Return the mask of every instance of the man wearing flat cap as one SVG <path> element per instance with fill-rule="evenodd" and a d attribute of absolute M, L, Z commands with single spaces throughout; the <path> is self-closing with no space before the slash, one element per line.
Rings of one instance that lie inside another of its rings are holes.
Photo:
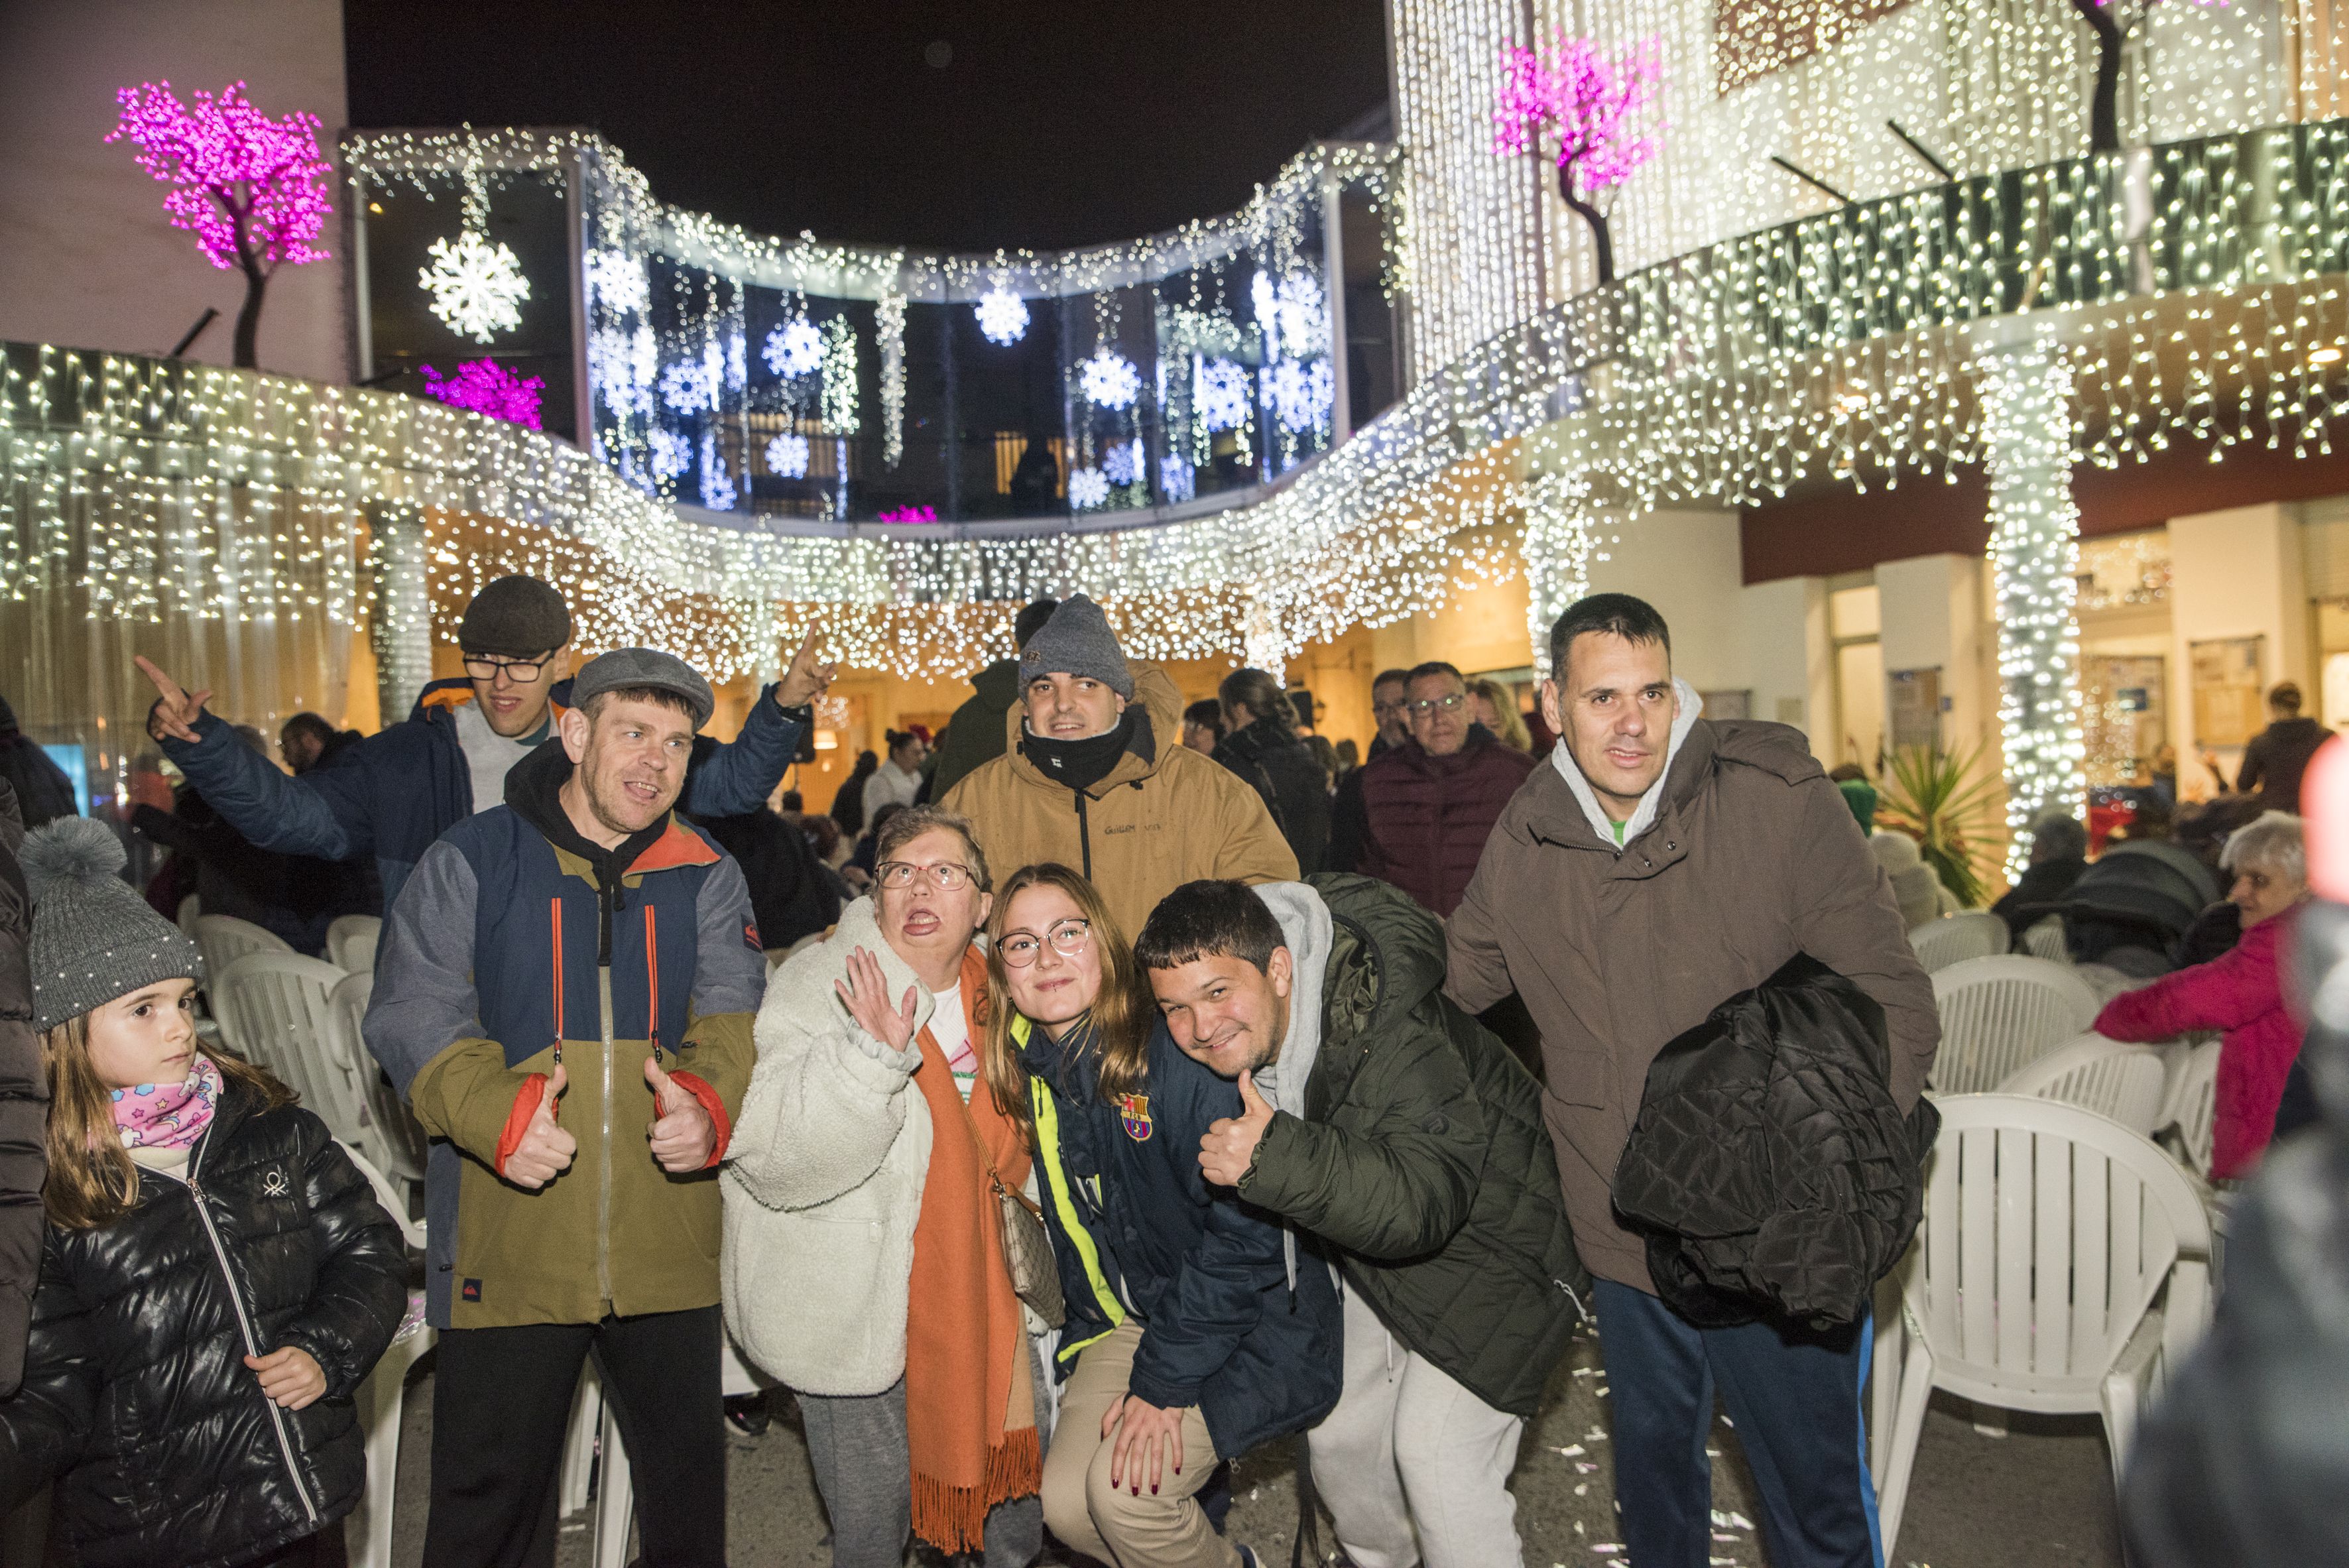
<path fill-rule="evenodd" d="M 538 578 L 511 574 L 486 584 L 467 606 L 458 632 L 467 674 L 427 684 L 408 719 L 343 750 L 334 760 L 292 779 L 238 741 L 232 726 L 202 709 L 208 691 L 190 693 L 145 657 L 135 661 L 159 689 L 148 730 L 209 805 L 258 848 L 336 861 L 375 856 L 387 910 L 429 845 L 456 823 L 502 802 L 507 771 L 547 738 L 563 710 L 583 699 L 563 676 L 574 624 L 561 593 Z M 698 816 L 727 817 L 755 811 L 779 783 L 835 668 L 817 661 L 812 632 L 785 676 L 755 703 L 734 743 L 715 748 L 691 773 L 683 796 L 685 809 Z"/>
<path fill-rule="evenodd" d="M 750 1028 L 764 983 L 764 960 L 742 872 L 711 839 L 674 813 L 697 733 L 714 707 L 708 683 L 672 655 L 624 648 L 584 667 L 550 738 L 509 770 L 502 804 L 467 817 L 427 850 L 389 910 L 364 1030 L 367 1045 L 434 1139 L 428 1173 L 428 1320 L 440 1331 L 426 1563 L 459 1568 L 553 1561 L 556 1486 L 568 1414 L 584 1357 L 594 1354 L 627 1449 L 646 1562 L 723 1568 L 726 1491 L 720 1400 L 719 1201 L 715 1179 L 754 1059 Z"/>
<path fill-rule="evenodd" d="M 1079 870 L 1092 882 L 1123 931 L 1132 938 L 1160 899 L 1186 882 L 1206 878 L 1259 883 L 1296 880 L 1299 864 L 1257 791 L 1221 765 L 1182 744 L 1182 697 L 1156 665 L 1128 661 L 1099 605 L 1081 593 L 1065 599 L 1021 649 L 1019 668 L 1022 698 L 1005 716 L 1009 750 L 956 783 L 943 805 L 970 820 L 989 861 L 1011 868 L 1053 861 Z"/>

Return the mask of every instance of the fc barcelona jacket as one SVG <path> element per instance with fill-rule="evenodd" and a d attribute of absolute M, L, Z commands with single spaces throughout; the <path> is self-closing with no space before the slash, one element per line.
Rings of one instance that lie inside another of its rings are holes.
<path fill-rule="evenodd" d="M 763 957 L 741 872 L 707 836 L 671 814 L 609 852 L 585 841 L 569 825 L 556 795 L 571 767 L 558 738 L 510 770 L 505 805 L 465 819 L 429 849 L 388 914 L 365 1030 L 366 1042 L 434 1140 L 428 1168 L 429 1319 L 437 1327 L 491 1327 L 695 1309 L 718 1303 L 720 1216 L 716 1171 L 753 1063 L 750 1024 L 764 981 Z M 719 1140 L 708 1171 L 672 1177 L 651 1156 L 645 1131 L 657 1113 L 643 1067 L 653 1056 L 710 1111 Z M 573 1164 L 535 1192 L 503 1180 L 498 1169 L 533 1109 L 559 1051 L 568 1081 L 556 1115 L 579 1143 Z"/>
<path fill-rule="evenodd" d="M 1183 1054 L 1159 1023 L 1150 1041 L 1148 1077 L 1141 1093 L 1104 1100 L 1089 1026 L 1081 1025 L 1057 1044 L 1019 1018 L 1013 1026 L 1029 1075 L 1039 1145 L 1035 1169 L 1068 1310 L 1055 1372 L 1065 1378 L 1081 1352 L 1133 1315 L 1144 1325 L 1128 1391 L 1162 1408 L 1200 1408 L 1219 1457 L 1235 1457 L 1268 1439 L 1315 1425 L 1334 1407 L 1342 1381 L 1340 1307 L 1329 1265 L 1307 1253 L 1290 1283 L 1280 1224 L 1205 1180 L 1197 1161 L 1202 1138 L 1213 1121 L 1243 1114 L 1238 1088 Z"/>

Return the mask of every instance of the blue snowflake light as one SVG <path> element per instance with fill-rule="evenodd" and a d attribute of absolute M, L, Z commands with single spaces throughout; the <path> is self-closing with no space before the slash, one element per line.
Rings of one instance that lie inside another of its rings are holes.
<path fill-rule="evenodd" d="M 781 478 L 801 479 L 806 478 L 811 459 L 811 444 L 805 436 L 789 432 L 774 436 L 764 448 L 765 461 L 771 473 Z"/>
<path fill-rule="evenodd" d="M 662 401 L 671 409 L 680 413 L 692 413 L 717 407 L 718 379 L 706 361 L 678 361 L 666 366 L 660 373 L 659 387 Z"/>
<path fill-rule="evenodd" d="M 1245 422 L 1250 392 L 1248 370 L 1231 360 L 1219 358 L 1200 362 L 1195 374 L 1193 402 L 1195 415 L 1210 432 L 1239 428 Z"/>
<path fill-rule="evenodd" d="M 771 372 L 781 377 L 794 377 L 812 372 L 820 366 L 823 357 L 823 339 L 817 328 L 803 318 L 795 318 L 769 333 L 763 344 L 762 357 Z"/>
<path fill-rule="evenodd" d="M 701 440 L 699 489 L 703 506 L 715 511 L 732 511 L 737 500 L 731 480 L 726 469 L 722 457 L 717 452 L 714 433 L 705 432 Z"/>
<path fill-rule="evenodd" d="M 693 464 L 692 446 L 681 433 L 672 430 L 657 428 L 650 433 L 651 467 L 656 480 L 664 482 L 674 480 Z"/>
<path fill-rule="evenodd" d="M 1178 453 L 1168 453 L 1161 459 L 1159 468 L 1161 490 L 1167 501 L 1182 501 L 1191 500 L 1195 493 L 1195 475 L 1193 464 Z"/>
<path fill-rule="evenodd" d="M 1334 404 L 1334 380 L 1327 358 L 1305 362 L 1286 359 L 1276 364 L 1268 379 L 1268 397 L 1283 427 L 1296 433 L 1317 429 L 1326 418 Z"/>
<path fill-rule="evenodd" d="M 1021 298 L 999 285 L 982 295 L 974 307 L 978 324 L 983 336 L 991 342 L 1007 346 L 1020 341 L 1024 336 L 1030 321 L 1030 309 Z"/>
<path fill-rule="evenodd" d="M 1146 455 L 1139 439 L 1130 444 L 1115 444 L 1108 448 L 1102 455 L 1102 470 L 1112 484 L 1122 487 L 1132 485 L 1141 480 L 1147 469 Z"/>
<path fill-rule="evenodd" d="M 1130 361 L 1105 344 L 1079 365 L 1081 389 L 1088 401 L 1103 409 L 1121 410 L 1133 405 L 1142 387 L 1139 372 Z"/>
<path fill-rule="evenodd" d="M 1109 499 L 1111 485 L 1109 478 L 1100 469 L 1086 468 L 1074 470 L 1071 475 L 1068 486 L 1068 496 L 1072 507 L 1078 510 L 1092 510 L 1104 505 Z"/>

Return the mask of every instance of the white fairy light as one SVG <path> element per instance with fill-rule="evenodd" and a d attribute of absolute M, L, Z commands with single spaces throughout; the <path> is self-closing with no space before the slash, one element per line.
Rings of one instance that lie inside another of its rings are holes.
<path fill-rule="evenodd" d="M 843 315 L 826 320 L 823 329 L 821 413 L 826 432 L 837 436 L 855 435 L 860 427 L 856 338 L 853 324 Z"/>
<path fill-rule="evenodd" d="M 1334 404 L 1334 381 L 1329 360 L 1322 358 L 1306 362 L 1286 359 L 1275 363 L 1268 378 L 1268 394 L 1282 425 L 1290 431 L 1300 432 L 1317 429 L 1326 421 Z"/>
<path fill-rule="evenodd" d="M 1019 342 L 1025 336 L 1030 319 L 1029 305 L 1017 294 L 998 285 L 981 296 L 973 306 L 979 330 L 985 338 L 999 346 L 1009 346 Z"/>
<path fill-rule="evenodd" d="M 453 245 L 446 237 L 435 239 L 428 252 L 432 263 L 419 270 L 419 285 L 432 295 L 430 310 L 454 332 L 486 345 L 500 332 L 515 330 L 521 324 L 520 304 L 531 296 L 531 285 L 512 249 L 468 230 L 460 233 Z"/>

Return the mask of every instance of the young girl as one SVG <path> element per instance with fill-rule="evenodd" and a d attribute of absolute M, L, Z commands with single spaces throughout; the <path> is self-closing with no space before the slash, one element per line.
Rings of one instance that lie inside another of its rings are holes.
<path fill-rule="evenodd" d="M 27 837 L 20 859 L 35 906 L 30 944 L 34 1008 L 52 1095 L 44 1201 L 49 1220 L 21 1392 L 0 1405 L 0 1514 L 55 1480 L 53 1531 L 66 1537 L 68 1559 L 96 1568 L 308 1563 L 323 1531 L 358 1501 L 366 1470 L 351 1396 L 390 1341 L 408 1304 L 400 1233 L 322 1122 L 264 1071 L 206 1048 L 195 1036 L 191 1005 L 203 965 L 194 944 L 150 909 L 119 876 L 125 852 L 104 823 L 67 818 Z"/>

